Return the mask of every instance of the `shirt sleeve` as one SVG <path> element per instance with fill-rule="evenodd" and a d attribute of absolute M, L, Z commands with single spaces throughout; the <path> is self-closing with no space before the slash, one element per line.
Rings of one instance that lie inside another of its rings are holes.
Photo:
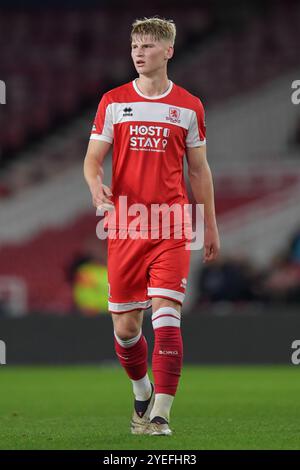
<path fill-rule="evenodd" d="M 99 104 L 91 133 L 90 139 L 106 141 L 106 142 L 111 143 L 113 142 L 113 131 L 112 108 L 112 104 L 109 103 L 106 95 L 104 94 Z"/>
<path fill-rule="evenodd" d="M 195 109 L 193 110 L 191 119 L 186 139 L 186 147 L 196 147 L 201 146 L 206 144 L 206 134 L 205 117 L 205 113 L 204 108 L 200 100 L 198 99 Z"/>

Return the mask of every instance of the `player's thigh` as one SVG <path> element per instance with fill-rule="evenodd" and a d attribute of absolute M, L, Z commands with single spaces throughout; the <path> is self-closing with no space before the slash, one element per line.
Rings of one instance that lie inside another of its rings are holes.
<path fill-rule="evenodd" d="M 172 306 L 178 311 L 184 300 L 190 263 L 190 251 L 186 249 L 186 244 L 184 240 L 163 240 L 155 246 L 151 253 L 151 259 L 148 272 L 149 279 L 148 286 L 148 296 L 152 298 L 152 304 L 155 308 L 168 305 Z"/>
<path fill-rule="evenodd" d="M 143 321 L 143 310 L 134 310 L 134 311 L 115 314 L 116 313 L 111 313 L 114 329 L 117 336 L 124 340 L 132 338 L 138 335 L 142 327 Z"/>
<path fill-rule="evenodd" d="M 108 271 L 109 293 L 109 310 L 114 313 L 142 308 L 148 308 L 147 299 L 147 267 L 144 261 L 144 240 L 131 240 L 130 238 L 125 240 L 119 239 L 108 241 Z"/>
<path fill-rule="evenodd" d="M 180 314 L 181 312 L 181 304 L 173 300 L 156 297 L 152 297 L 152 309 L 153 313 L 157 311 L 159 309 L 163 307 L 170 307 L 176 309 Z"/>

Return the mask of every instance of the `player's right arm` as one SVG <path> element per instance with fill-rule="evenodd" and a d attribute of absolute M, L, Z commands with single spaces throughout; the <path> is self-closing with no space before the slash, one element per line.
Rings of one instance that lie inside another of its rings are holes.
<path fill-rule="evenodd" d="M 91 192 L 94 206 L 97 207 L 102 206 L 106 203 L 112 205 L 113 203 L 107 198 L 113 194 L 107 186 L 103 185 L 103 162 L 113 143 L 114 132 L 113 129 L 112 113 L 111 104 L 106 93 L 104 94 L 99 104 L 95 118 L 87 151 L 84 162 L 84 176 Z"/>
<path fill-rule="evenodd" d="M 84 161 L 84 176 L 86 181 L 88 185 L 92 196 L 93 204 L 95 207 L 99 207 L 104 203 L 113 204 L 111 200 L 106 196 L 111 196 L 112 194 L 109 188 L 102 183 L 104 171 L 103 170 L 103 162 L 105 157 L 108 153 L 112 145 L 111 143 L 101 140 L 95 140 L 91 139 L 89 143 L 86 155 Z"/>

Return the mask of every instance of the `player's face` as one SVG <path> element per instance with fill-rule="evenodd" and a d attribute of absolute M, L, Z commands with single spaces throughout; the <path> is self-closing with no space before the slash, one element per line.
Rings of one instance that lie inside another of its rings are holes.
<path fill-rule="evenodd" d="M 149 75 L 155 73 L 160 70 L 165 68 L 168 60 L 172 57 L 173 53 L 173 48 L 167 41 L 163 40 L 158 41 L 153 39 L 151 36 L 148 35 L 144 36 L 134 36 L 132 40 L 131 49 L 131 55 L 136 69 L 139 74 Z"/>

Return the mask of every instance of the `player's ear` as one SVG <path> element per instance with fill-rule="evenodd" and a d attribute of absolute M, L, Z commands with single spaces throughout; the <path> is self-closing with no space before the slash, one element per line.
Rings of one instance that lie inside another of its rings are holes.
<path fill-rule="evenodd" d="M 174 52 L 174 48 L 173 46 L 169 46 L 168 51 L 167 49 L 166 59 L 171 59 L 173 56 Z"/>

